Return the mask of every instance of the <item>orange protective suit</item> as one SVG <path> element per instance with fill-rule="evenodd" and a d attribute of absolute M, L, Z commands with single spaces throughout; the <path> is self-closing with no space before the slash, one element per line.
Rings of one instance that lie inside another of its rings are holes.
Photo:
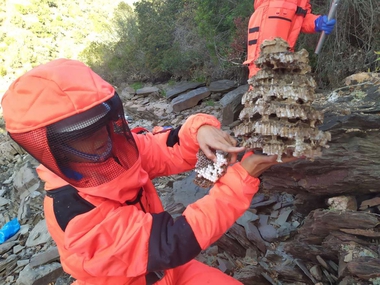
<path fill-rule="evenodd" d="M 116 172 L 100 174 L 113 178 L 105 183 L 92 184 L 88 187 L 78 187 L 76 183 L 90 183 L 92 177 L 68 177 L 57 165 L 57 158 L 53 154 L 53 148 L 47 139 L 50 126 L 100 105 L 116 96 L 114 88 L 81 62 L 60 59 L 38 67 L 25 74 L 13 83 L 2 99 L 2 103 L 7 130 L 11 137 L 43 164 L 36 170 L 45 183 L 46 194 L 44 208 L 48 229 L 58 247 L 62 265 L 65 271 L 77 279 L 76 284 L 109 285 L 138 284 L 242 284 L 220 271 L 193 260 L 200 252 L 218 239 L 249 207 L 252 197 L 258 191 L 259 180 L 249 175 L 239 162 L 228 168 L 227 172 L 215 185 L 206 196 L 187 207 L 182 216 L 175 220 L 164 210 L 151 179 L 161 176 L 176 174 L 194 168 L 199 147 L 196 136 L 199 128 L 205 124 L 220 127 L 220 123 L 214 117 L 205 114 L 193 115 L 180 127 L 155 134 L 131 134 L 130 146 L 117 148 L 116 154 L 129 154 L 128 159 L 134 163 L 124 168 L 119 165 Z M 100 163 L 87 163 L 84 168 L 96 174 L 96 167 L 110 163 L 105 161 Z M 117 130 L 121 126 L 113 123 Z M 138 155 L 134 158 L 135 148 Z"/>
<path fill-rule="evenodd" d="M 255 66 L 254 62 L 258 57 L 260 53 L 260 45 L 265 40 L 280 37 L 287 41 L 292 50 L 293 50 L 300 32 L 307 33 L 315 33 L 315 21 L 320 15 L 311 14 L 311 6 L 309 0 L 254 0 L 254 13 L 251 15 L 248 26 L 247 59 L 244 63 L 248 65 L 249 71 L 249 78 L 255 75 L 259 69 Z"/>

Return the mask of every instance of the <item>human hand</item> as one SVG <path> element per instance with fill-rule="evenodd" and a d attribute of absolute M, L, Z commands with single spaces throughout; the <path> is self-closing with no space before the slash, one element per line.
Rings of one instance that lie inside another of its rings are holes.
<path fill-rule="evenodd" d="M 328 16 L 324 15 L 322 15 L 315 20 L 315 30 L 316 32 L 320 32 L 324 31 L 326 35 L 330 34 L 334 28 L 336 21 L 335 19 L 328 20 Z"/>
<path fill-rule="evenodd" d="M 201 150 L 205 153 L 206 157 L 215 162 L 216 160 L 215 150 L 220 150 L 224 152 L 227 152 L 231 154 L 231 158 L 230 163 L 236 162 L 236 158 L 238 153 L 243 151 L 246 149 L 243 147 L 236 147 L 237 141 L 227 133 L 213 126 L 209 125 L 203 125 L 198 129 L 197 136 L 198 143 Z"/>
<path fill-rule="evenodd" d="M 246 153 L 243 158 L 241 162 L 242 167 L 253 177 L 258 177 L 264 172 L 272 166 L 274 165 L 291 162 L 297 160 L 298 158 L 291 156 L 284 156 L 281 158 L 283 162 L 277 162 L 277 155 L 273 155 L 269 156 L 265 155 L 258 155 L 254 154 L 250 151 L 251 152 Z"/>

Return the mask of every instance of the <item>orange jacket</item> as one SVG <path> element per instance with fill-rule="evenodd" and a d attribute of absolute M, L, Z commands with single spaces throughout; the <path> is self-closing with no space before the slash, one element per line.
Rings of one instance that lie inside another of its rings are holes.
<path fill-rule="evenodd" d="M 174 220 L 163 208 L 160 200 L 151 180 L 156 177 L 174 174 L 192 169 L 196 162 L 196 154 L 199 148 L 196 136 L 198 128 L 206 124 L 220 127 L 220 123 L 213 117 L 204 113 L 189 117 L 182 127 L 155 134 L 133 134 L 139 153 L 137 161 L 127 170 L 115 179 L 96 187 L 74 188 L 56 174 L 41 165 L 37 171 L 42 180 L 46 182 L 45 186 L 47 193 L 44 203 L 44 210 L 49 231 L 57 244 L 64 270 L 79 280 L 78 284 L 152 284 L 155 276 L 164 276 L 160 283 L 172 284 L 174 268 L 190 261 L 201 251 L 217 240 L 249 206 L 253 196 L 258 190 L 259 180 L 250 176 L 239 163 L 229 167 L 227 172 L 215 185 L 205 197 L 188 206 L 181 217 Z M 33 141 L 38 141 L 38 145 L 27 151 L 42 161 L 47 158 L 51 160 L 51 154 L 46 143 L 44 127 L 49 124 L 103 102 L 112 96 L 114 91 L 111 86 L 83 65 L 75 61 L 57 60 L 24 75 L 11 86 L 4 96 L 2 102 L 7 131 L 15 138 L 27 138 L 22 134 L 33 132 Z M 57 68 L 61 70 L 61 76 L 57 76 Z M 60 96 L 51 95 L 56 93 Z"/>
<path fill-rule="evenodd" d="M 315 33 L 315 19 L 319 17 L 318 15 L 311 14 L 311 6 L 309 0 L 256 0 L 254 3 L 254 12 L 249 20 L 248 29 L 248 36 L 247 59 L 243 64 L 248 64 L 250 71 L 249 77 L 255 75 L 258 70 L 254 65 L 254 61 L 258 58 L 260 51 L 260 46 L 263 41 L 267 39 L 273 39 L 277 37 L 280 37 L 287 41 L 292 50 L 293 50 L 300 32 L 307 33 Z"/>

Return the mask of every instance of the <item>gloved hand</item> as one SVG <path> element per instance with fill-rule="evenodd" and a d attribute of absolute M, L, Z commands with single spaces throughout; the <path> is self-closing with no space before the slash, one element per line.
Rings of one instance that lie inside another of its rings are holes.
<path fill-rule="evenodd" d="M 320 32 L 324 31 L 327 35 L 331 33 L 335 25 L 336 21 L 335 19 L 328 20 L 328 18 L 326 15 L 322 15 L 315 20 L 315 30 L 316 32 Z"/>

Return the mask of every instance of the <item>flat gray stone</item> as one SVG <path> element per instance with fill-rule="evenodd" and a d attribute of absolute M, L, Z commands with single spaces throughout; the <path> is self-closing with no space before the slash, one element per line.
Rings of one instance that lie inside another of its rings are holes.
<path fill-rule="evenodd" d="M 276 240 L 278 236 L 277 230 L 271 225 L 266 225 L 262 226 L 259 226 L 258 229 L 260 233 L 260 234 L 264 240 L 268 242 L 272 242 Z"/>
<path fill-rule="evenodd" d="M 255 220 L 259 219 L 259 216 L 249 211 L 246 211 L 243 215 L 236 220 L 236 223 L 244 227 L 248 222 L 257 221 Z"/>
<path fill-rule="evenodd" d="M 23 165 L 17 172 L 14 178 L 14 182 L 13 183 L 14 187 L 20 195 L 27 190 L 30 194 L 42 187 L 39 179 L 35 169 L 34 170 L 29 162 Z"/>
<path fill-rule="evenodd" d="M 32 268 L 28 265 L 20 272 L 19 277 L 16 282 L 16 285 L 47 285 L 50 283 L 55 281 L 63 272 L 61 264 L 57 262 L 53 262 L 55 263 L 48 264 L 40 267 Z"/>
<path fill-rule="evenodd" d="M 13 248 L 17 243 L 16 241 L 7 241 L 1 244 L 0 245 L 0 255 L 1 255 Z"/>
<path fill-rule="evenodd" d="M 209 90 L 212 92 L 227 92 L 236 87 L 237 85 L 235 81 L 226 79 L 221 80 L 215 81 L 210 83 Z"/>
<path fill-rule="evenodd" d="M 186 207 L 190 204 L 205 196 L 208 192 L 209 189 L 205 189 L 198 186 L 193 183 L 194 177 L 195 179 L 196 174 L 193 170 L 189 176 L 184 179 L 179 181 L 175 181 L 173 185 L 173 196 L 176 203 L 180 203 L 184 205 Z"/>
<path fill-rule="evenodd" d="M 10 200 L 2 197 L 0 197 L 0 207 L 6 205 L 10 203 Z"/>
<path fill-rule="evenodd" d="M 153 93 L 159 93 L 159 89 L 156 87 L 146 87 L 136 90 L 136 95 L 141 95 L 145 96 Z"/>
<path fill-rule="evenodd" d="M 135 94 L 135 89 L 131 87 L 127 87 L 122 90 L 122 91 L 119 95 L 122 101 L 125 102 L 126 100 L 130 100 Z"/>
<path fill-rule="evenodd" d="M 169 99 L 173 99 L 179 95 L 185 92 L 205 85 L 205 83 L 199 82 L 182 82 L 177 84 L 166 92 L 166 98 Z"/>
<path fill-rule="evenodd" d="M 282 209 L 280 214 L 276 221 L 275 222 L 276 224 L 280 226 L 284 224 L 287 220 L 289 216 L 292 211 L 292 209 Z"/>
<path fill-rule="evenodd" d="M 45 252 L 39 253 L 33 256 L 32 257 L 30 261 L 30 267 L 35 267 L 54 261 L 58 260 L 60 256 L 59 257 L 59 253 L 57 247 L 52 247 L 48 249 Z"/>
<path fill-rule="evenodd" d="M 238 119 L 240 113 L 243 108 L 243 106 L 241 103 L 242 98 L 244 94 L 248 91 L 249 85 L 243 85 L 225 94 L 221 100 L 219 101 L 222 107 L 222 119 L 221 123 L 226 126 L 229 125 Z"/>
<path fill-rule="evenodd" d="M 44 220 L 40 220 L 32 230 L 29 235 L 28 240 L 27 238 L 26 245 L 27 247 L 31 247 L 48 242 L 51 238 L 51 237 L 47 229 L 46 221 Z"/>
<path fill-rule="evenodd" d="M 201 87 L 181 95 L 173 99 L 171 104 L 175 112 L 179 112 L 183 110 L 188 109 L 197 105 L 199 101 L 209 96 L 211 93 L 207 87 Z"/>
<path fill-rule="evenodd" d="M 257 227 L 252 223 L 247 223 L 244 228 L 245 228 L 246 234 L 248 239 L 255 244 L 260 251 L 264 253 L 266 252 L 266 245 Z"/>

